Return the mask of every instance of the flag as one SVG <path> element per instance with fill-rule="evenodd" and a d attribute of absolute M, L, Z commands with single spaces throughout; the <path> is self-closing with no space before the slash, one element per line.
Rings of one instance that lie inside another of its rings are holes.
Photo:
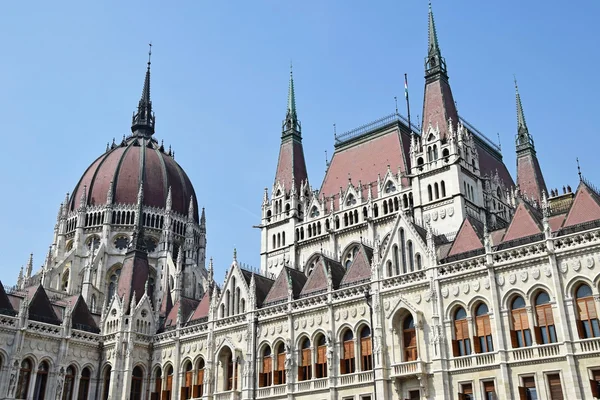
<path fill-rule="evenodd" d="M 408 101 L 408 87 L 407 78 L 407 74 L 405 74 L 405 80 L 404 84 L 405 88 L 405 97 Z"/>

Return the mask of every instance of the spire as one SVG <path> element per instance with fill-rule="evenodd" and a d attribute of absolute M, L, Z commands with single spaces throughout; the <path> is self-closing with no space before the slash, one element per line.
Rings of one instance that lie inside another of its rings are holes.
<path fill-rule="evenodd" d="M 543 201 L 543 193 L 547 193 L 545 182 L 536 153 L 533 139 L 528 130 L 525 119 L 517 82 L 515 77 L 516 104 L 517 110 L 517 132 L 516 137 L 517 169 L 517 186 L 524 195 L 528 198 L 538 202 Z"/>
<path fill-rule="evenodd" d="M 168 187 L 168 192 L 166 202 L 166 209 L 167 211 L 171 211 L 172 205 L 172 201 L 171 186 Z"/>
<path fill-rule="evenodd" d="M 294 133 L 299 136 L 300 134 L 300 124 L 297 117 L 293 76 L 292 66 L 290 63 L 290 76 L 288 92 L 287 110 L 283 128 L 284 133 L 288 134 L 290 133 Z"/>
<path fill-rule="evenodd" d="M 30 278 L 32 273 L 33 267 L 33 253 L 30 253 L 30 256 L 27 265 L 26 269 L 26 273 L 25 277 L 28 278 Z"/>
<path fill-rule="evenodd" d="M 428 54 L 426 62 L 426 69 L 427 75 L 436 73 L 440 73 L 446 74 L 446 65 L 445 60 L 442 56 L 438 40 L 434 17 L 430 0 L 429 4 L 428 21 Z"/>
<path fill-rule="evenodd" d="M 150 98 L 150 78 L 151 56 L 152 45 L 150 42 L 149 48 L 147 68 L 142 94 L 139 102 L 137 111 L 133 116 L 131 129 L 134 135 L 149 138 L 155 133 L 155 118 L 152 109 L 152 104 Z"/>
<path fill-rule="evenodd" d="M 188 221 L 193 221 L 194 219 L 195 208 L 194 207 L 194 198 L 193 194 L 190 198 L 190 200 L 188 210 Z"/>
<path fill-rule="evenodd" d="M 529 133 L 526 123 L 523 109 L 517 82 L 516 78 L 515 76 L 514 80 L 516 96 L 517 118 L 517 128 L 518 126 L 516 143 L 518 148 L 521 146 L 530 146 L 534 149 L 534 144 L 533 139 Z"/>

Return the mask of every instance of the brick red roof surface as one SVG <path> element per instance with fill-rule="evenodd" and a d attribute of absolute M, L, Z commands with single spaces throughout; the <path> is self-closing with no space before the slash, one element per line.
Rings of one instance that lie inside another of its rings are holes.
<path fill-rule="evenodd" d="M 441 138 L 445 137 L 448 133 L 447 124 L 450 117 L 455 125 L 458 121 L 458 116 L 450 85 L 445 79 L 437 79 L 427 83 L 425 87 L 425 92 L 423 108 L 423 127 L 426 132 L 430 123 L 434 129 L 439 127 Z"/>
<path fill-rule="evenodd" d="M 342 280 L 340 284 L 343 285 L 349 284 L 366 280 L 371 278 L 371 263 L 373 255 L 373 249 L 363 244 L 361 244 L 352 262 Z"/>
<path fill-rule="evenodd" d="M 410 139 L 408 134 L 401 133 L 397 127 L 392 130 L 381 135 L 375 135 L 367 140 L 342 148 L 334 153 L 320 190 L 319 196 L 331 197 L 339 194 L 340 188 L 347 188 L 349 176 L 356 186 L 360 180 L 364 187 L 370 183 L 378 181 L 378 173 L 383 179 L 389 166 L 392 173 L 397 174 L 399 166 L 402 173 L 408 173 Z M 378 194 L 376 189 L 372 191 L 374 198 Z M 366 190 L 363 195 L 366 196 Z"/>
<path fill-rule="evenodd" d="M 70 199 L 69 210 L 79 209 L 81 196 L 85 185 L 87 194 L 86 205 L 98 205 L 105 204 L 111 181 L 113 182 L 113 204 L 136 204 L 140 184 L 143 180 L 144 196 L 143 201 L 145 205 L 154 207 L 165 208 L 168 190 L 171 186 L 172 202 L 172 209 L 180 214 L 187 215 L 190 198 L 194 195 L 194 221 L 199 222 L 197 201 L 193 187 L 187 175 L 171 156 L 160 150 L 158 144 L 154 141 L 148 146 L 139 138 L 129 138 L 125 146 L 120 146 L 110 150 L 102 155 L 89 166 L 76 186 Z"/>
<path fill-rule="evenodd" d="M 132 250 L 127 253 L 122 266 L 117 288 L 117 294 L 119 298 L 124 299 L 124 311 L 129 312 L 130 303 L 134 293 L 135 293 L 136 301 L 137 304 L 145 292 L 145 288 L 149 273 L 149 267 L 146 253 L 136 250 Z"/>
<path fill-rule="evenodd" d="M 208 291 L 206 292 L 205 292 L 201 300 L 198 304 L 189 320 L 192 321 L 203 318 L 208 316 L 209 312 L 210 304 L 210 296 Z"/>
<path fill-rule="evenodd" d="M 484 145 L 475 140 L 478 153 L 480 171 L 482 176 L 493 176 L 497 172 L 500 179 L 506 188 L 514 187 L 514 182 L 505 164 Z"/>
<path fill-rule="evenodd" d="M 480 224 L 482 224 L 470 217 L 466 217 L 462 224 L 449 252 L 448 256 L 459 254 L 474 250 L 484 248 L 481 239 L 482 234 Z"/>
<path fill-rule="evenodd" d="M 173 306 L 166 319 L 164 325 L 166 327 L 171 326 L 175 326 L 177 322 L 177 316 L 179 312 L 179 309 L 181 309 L 182 320 L 182 324 L 188 321 L 189 318 L 197 307 L 200 301 L 197 300 L 183 297 L 176 302 Z"/>
<path fill-rule="evenodd" d="M 522 238 L 543 232 L 543 228 L 541 224 L 540 217 L 535 210 L 532 210 L 531 207 L 524 202 L 520 202 L 515 212 L 511 222 L 502 241 L 507 242 L 513 240 Z"/>
<path fill-rule="evenodd" d="M 563 227 L 567 227 L 600 219 L 600 198 L 585 183 L 581 182 L 577 190 L 571 207 L 564 221 Z"/>
<path fill-rule="evenodd" d="M 275 185 L 278 182 L 282 183 L 287 191 L 291 190 L 292 186 L 292 181 L 294 180 L 296 186 L 296 190 L 299 191 L 301 183 L 308 179 L 302 144 L 298 141 L 291 138 L 287 138 L 282 141 L 280 149 L 279 157 L 275 179 Z"/>
<path fill-rule="evenodd" d="M 288 290 L 291 289 L 295 299 L 300 293 L 307 279 L 305 275 L 301 272 L 287 267 L 284 267 L 273 284 L 264 302 L 264 304 L 272 303 L 288 299 Z M 290 281 L 292 286 L 290 289 Z"/>
<path fill-rule="evenodd" d="M 540 202 L 542 197 L 542 192 L 547 192 L 546 186 L 538 160 L 534 153 L 530 152 L 517 157 L 517 183 L 521 192 L 525 194 L 529 198 Z"/>

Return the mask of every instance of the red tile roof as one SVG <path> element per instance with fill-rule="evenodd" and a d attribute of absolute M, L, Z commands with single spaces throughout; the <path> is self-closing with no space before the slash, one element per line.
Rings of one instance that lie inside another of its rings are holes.
<path fill-rule="evenodd" d="M 560 215 L 556 215 L 549 217 L 549 223 L 551 231 L 551 232 L 555 232 L 559 230 L 561 228 L 566 216 L 566 214 L 558 214 Z"/>
<path fill-rule="evenodd" d="M 210 301 L 211 301 L 209 292 L 207 290 L 198 305 L 195 309 L 189 320 L 192 321 L 200 319 L 208 316 L 209 312 L 210 305 Z"/>
<path fill-rule="evenodd" d="M 339 287 L 340 283 L 343 278 L 346 271 L 342 265 L 336 261 L 332 260 L 321 255 L 318 260 L 312 272 L 306 281 L 302 290 L 299 296 L 304 296 L 319 293 L 327 290 L 327 284 L 328 280 L 327 275 L 327 266 L 331 269 L 332 280 L 333 288 L 336 289 Z"/>
<path fill-rule="evenodd" d="M 500 179 L 506 188 L 510 188 L 514 187 L 514 182 L 506 166 L 501 159 L 501 156 L 497 154 L 492 150 L 488 149 L 485 145 L 480 142 L 480 139 L 475 141 L 478 153 L 480 171 L 481 175 L 491 177 L 497 172 Z"/>
<path fill-rule="evenodd" d="M 439 127 L 441 138 L 445 137 L 448 132 L 447 124 L 450 117 L 455 125 L 458 121 L 458 116 L 450 85 L 444 78 L 439 78 L 435 80 L 427 83 L 426 82 L 423 109 L 423 127 L 426 133 L 430 123 L 434 129 Z"/>
<path fill-rule="evenodd" d="M 294 298 L 299 295 L 307 279 L 305 275 L 301 272 L 288 267 L 284 267 L 273 284 L 263 304 L 267 305 L 268 304 L 280 301 L 287 300 L 289 291 L 291 288 Z"/>
<path fill-rule="evenodd" d="M 567 227 L 600 219 L 600 198 L 583 182 L 581 182 L 577 190 L 571 207 L 564 221 L 563 227 Z"/>
<path fill-rule="evenodd" d="M 147 254 L 141 251 L 135 250 L 131 250 L 126 255 L 123 264 L 117 288 L 117 294 L 124 302 L 124 311 L 129 313 L 130 302 L 135 292 L 135 300 L 137 304 L 145 292 L 145 288 L 149 273 Z"/>
<path fill-rule="evenodd" d="M 399 168 L 402 173 L 408 173 L 409 167 L 409 157 L 410 137 L 396 127 L 381 134 L 374 134 L 373 136 L 341 148 L 334 153 L 320 190 L 319 198 L 324 195 L 328 198 L 339 194 L 340 187 L 346 189 L 349 177 L 356 186 L 360 180 L 364 187 L 370 183 L 377 181 L 379 174 L 383 177 L 386 173 L 389 165 L 392 172 L 397 173 Z M 377 196 L 377 190 L 373 190 L 373 196 Z"/>
<path fill-rule="evenodd" d="M 181 307 L 182 324 L 188 321 L 189 318 L 192 314 L 199 304 L 198 300 L 183 297 L 174 304 L 164 323 L 164 327 L 175 326 L 177 322 L 177 317 Z"/>
<path fill-rule="evenodd" d="M 529 198 L 540 202 L 542 197 L 542 192 L 547 192 L 546 186 L 537 157 L 536 157 L 534 152 L 529 152 L 517 156 L 517 183 L 521 192 L 525 194 Z"/>
<path fill-rule="evenodd" d="M 342 280 L 340 284 L 345 285 L 367 280 L 371 278 L 371 263 L 373 255 L 373 249 L 362 244 L 361 244 L 352 262 Z"/>
<path fill-rule="evenodd" d="M 197 201 L 193 187 L 187 175 L 172 157 L 162 151 L 154 140 L 148 145 L 144 145 L 140 138 L 129 138 L 125 146 L 120 146 L 110 150 L 95 160 L 85 172 L 75 188 L 70 199 L 69 210 L 76 210 L 80 205 L 80 199 L 85 185 L 87 192 L 86 205 L 98 205 L 105 204 L 107 200 L 107 195 L 111 182 L 113 182 L 113 204 L 136 204 L 140 182 L 144 182 L 144 205 L 165 208 L 168 190 L 171 186 L 172 198 L 172 209 L 181 214 L 186 215 L 188 211 L 190 198 L 194 195 L 195 222 L 199 222 Z"/>
<path fill-rule="evenodd" d="M 513 240 L 522 238 L 544 232 L 543 229 L 539 214 L 528 205 L 522 201 L 517 207 L 511 222 L 502 241 L 507 242 Z"/>
<path fill-rule="evenodd" d="M 292 189 L 292 181 L 295 181 L 296 189 L 299 193 L 301 183 L 308 180 L 308 178 L 303 150 L 301 142 L 295 139 L 290 136 L 282 140 L 275 179 L 275 185 L 279 182 L 284 185 L 286 192 Z"/>
<path fill-rule="evenodd" d="M 483 244 L 481 239 L 482 235 L 480 224 L 479 222 L 468 216 L 463 222 L 448 254 L 450 256 L 467 252 L 474 250 L 483 248 Z"/>

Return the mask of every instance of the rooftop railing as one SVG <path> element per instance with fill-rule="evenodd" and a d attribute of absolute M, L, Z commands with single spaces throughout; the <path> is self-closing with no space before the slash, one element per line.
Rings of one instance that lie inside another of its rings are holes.
<path fill-rule="evenodd" d="M 354 139 L 375 131 L 393 123 L 399 122 L 408 127 L 408 119 L 398 113 L 393 113 L 386 116 L 351 130 L 335 136 L 335 146 L 340 145 Z M 413 124 L 411 124 L 411 129 L 415 134 L 419 134 L 419 128 Z"/>

